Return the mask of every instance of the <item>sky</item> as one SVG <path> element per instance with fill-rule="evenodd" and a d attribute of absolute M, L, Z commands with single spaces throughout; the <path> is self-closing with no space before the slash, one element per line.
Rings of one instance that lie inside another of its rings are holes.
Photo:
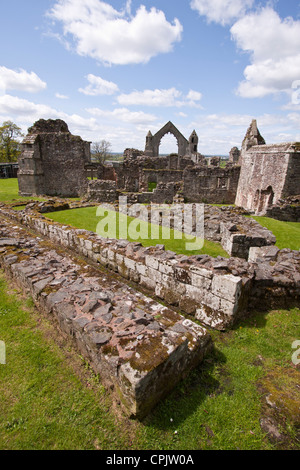
<path fill-rule="evenodd" d="M 300 0 L 295 0 L 85 0 L 2 0 L 0 23 L 1 48 L 0 53 L 0 123 L 12 119 L 24 132 L 39 119 L 64 119 L 72 133 L 92 142 L 106 140 L 111 143 L 113 152 L 122 152 L 127 148 L 145 149 L 145 137 L 150 129 L 153 135 L 170 120 L 187 139 L 195 129 L 199 138 L 198 151 L 205 155 L 227 155 L 233 146 L 240 147 L 252 119 L 256 119 L 260 131 L 267 143 L 300 141 Z M 176 138 L 170 134 L 162 139 L 160 153 L 177 152 Z"/>

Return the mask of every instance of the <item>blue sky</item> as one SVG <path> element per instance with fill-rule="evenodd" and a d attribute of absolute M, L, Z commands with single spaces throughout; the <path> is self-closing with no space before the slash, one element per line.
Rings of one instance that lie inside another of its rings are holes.
<path fill-rule="evenodd" d="M 226 155 L 233 146 L 240 146 L 252 118 L 257 119 L 259 128 L 267 143 L 300 141 L 300 0 L 261 1 L 253 0 L 107 0 L 11 0 L 1 5 L 0 100 L 0 123 L 9 119 L 17 123 L 24 131 L 38 119 L 59 118 L 66 121 L 72 133 L 93 142 L 105 139 L 111 142 L 113 151 L 120 152 L 129 147 L 144 149 L 146 135 L 150 129 L 154 135 L 170 119 L 187 138 L 195 128 L 199 138 L 199 151 L 204 154 Z M 171 134 L 162 140 L 161 153 L 176 151 L 176 139 Z"/>

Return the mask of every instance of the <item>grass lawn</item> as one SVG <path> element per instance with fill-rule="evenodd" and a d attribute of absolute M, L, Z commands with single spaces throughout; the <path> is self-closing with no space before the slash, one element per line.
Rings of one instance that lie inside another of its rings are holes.
<path fill-rule="evenodd" d="M 204 245 L 202 249 L 186 250 L 186 242 L 190 243 L 195 241 L 195 237 L 191 239 L 183 238 L 181 233 L 177 231 L 171 230 L 169 239 L 164 237 L 160 226 L 160 234 L 159 238 L 151 238 L 151 225 L 143 221 L 129 217 L 123 214 L 108 211 L 101 217 L 97 216 L 97 207 L 84 208 L 55 212 L 47 214 L 47 217 L 60 223 L 69 225 L 78 228 L 96 232 L 100 235 L 110 238 L 120 238 L 119 227 L 128 227 L 128 234 L 127 239 L 131 241 L 137 241 L 143 244 L 143 246 L 154 246 L 158 244 L 164 244 L 166 249 L 181 254 L 191 255 L 204 253 L 216 257 L 219 255 L 227 258 L 230 256 L 223 249 L 220 244 L 205 240 Z M 108 219 L 108 215 L 113 217 Z M 133 237 L 129 235 L 137 235 Z M 180 237 L 184 239 L 176 239 Z"/>
<path fill-rule="evenodd" d="M 286 222 L 279 221 L 271 218 L 263 217 L 253 217 L 254 219 L 273 233 L 276 237 L 277 241 L 276 246 L 281 249 L 285 248 L 289 248 L 293 250 L 300 250 L 300 223 Z"/>
<path fill-rule="evenodd" d="M 255 315 L 229 333 L 212 332 L 216 349 L 152 412 L 143 423 L 127 419 L 111 404 L 109 393 L 105 391 L 95 376 L 69 343 L 61 337 L 51 322 L 34 309 L 32 301 L 25 299 L 8 284 L 0 270 L 0 339 L 6 343 L 6 365 L 0 365 L 0 449 L 94 449 L 127 450 L 131 449 L 184 450 L 210 449 L 221 450 L 265 450 L 275 448 L 264 436 L 259 424 L 262 412 L 261 393 L 257 383 L 267 381 L 270 373 L 279 375 L 281 387 L 287 391 L 296 385 L 291 383 L 289 373 L 294 370 L 291 362 L 293 341 L 299 336 L 299 310 L 270 312 L 266 315 Z M 288 422 L 288 449 L 295 444 L 295 432 Z"/>
<path fill-rule="evenodd" d="M 70 342 L 62 337 L 50 319 L 37 312 L 32 301 L 20 293 L 0 269 L 0 340 L 6 343 L 6 364 L 0 364 L 0 450 L 44 449 L 153 450 L 272 450 L 276 448 L 299 449 L 299 439 L 293 423 L 297 420 L 299 425 L 299 372 L 292 363 L 293 342 L 300 339 L 300 309 L 283 310 L 254 314 L 228 333 L 211 331 L 215 347 L 202 364 L 189 374 L 173 391 L 142 423 L 127 419 L 111 401 L 110 393 L 103 388 L 99 379 L 75 350 Z M 286 436 L 284 443 L 279 446 L 267 440 L 260 426 L 260 419 L 266 412 L 262 403 L 263 397 L 270 395 L 279 397 L 280 406 L 276 412 L 280 429 Z M 95 207 L 54 213 L 48 215 L 62 223 L 96 232 L 100 220 Z M 299 224 L 292 224 L 265 219 L 255 218 L 261 223 L 272 230 L 277 237 L 277 245 L 299 249 Z M 15 198 L 21 201 L 26 200 L 17 196 L 17 180 L 0 180 L 0 200 L 8 202 Z M 165 239 L 145 241 L 164 245 L 174 251 L 174 243 L 170 247 Z"/>
<path fill-rule="evenodd" d="M 26 202 L 26 201 L 34 199 L 40 201 L 46 200 L 45 198 L 41 198 L 23 197 L 19 196 L 18 179 L 16 178 L 10 178 L 6 179 L 0 179 L 0 202 L 11 202 L 15 201 L 22 202 L 22 201 Z"/>

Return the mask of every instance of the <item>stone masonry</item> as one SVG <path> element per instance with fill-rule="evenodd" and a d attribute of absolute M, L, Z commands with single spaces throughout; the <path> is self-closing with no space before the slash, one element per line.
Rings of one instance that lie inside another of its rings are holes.
<path fill-rule="evenodd" d="M 253 121 L 247 133 L 242 146 L 241 163 L 241 170 L 235 204 L 251 211 L 258 215 L 264 215 L 269 208 L 280 200 L 291 196 L 295 196 L 299 194 L 300 182 L 300 143 L 286 143 L 270 145 L 266 145 L 257 128 L 256 121 Z"/>
<path fill-rule="evenodd" d="M 84 141 L 78 136 L 74 136 L 70 133 L 67 125 L 64 121 L 58 120 L 39 120 L 32 127 L 28 129 L 28 134 L 22 142 L 22 150 L 19 160 L 19 170 L 18 175 L 20 196 L 35 196 L 42 195 L 66 197 L 77 197 L 83 195 L 87 189 L 87 181 L 85 173 L 85 164 L 90 162 L 90 143 Z"/>
<path fill-rule="evenodd" d="M 124 411 L 130 416 L 141 419 L 158 403 L 191 368 L 199 364 L 207 351 L 211 346 L 211 338 L 205 329 L 124 284 L 108 274 L 92 268 L 75 257 L 69 256 L 46 243 L 5 219 L 0 218 L 0 265 L 18 282 L 21 287 L 31 294 L 37 306 L 57 321 L 62 332 L 72 338 L 81 354 L 88 360 L 96 373 L 100 375 L 103 384 L 114 391 L 114 396 L 123 406 Z"/>
<path fill-rule="evenodd" d="M 250 305 L 267 308 L 275 303 L 278 307 L 295 305 L 299 302 L 300 272 L 300 251 L 282 250 L 276 253 L 276 259 L 271 261 L 267 257 L 265 263 L 249 261 L 234 257 L 229 259 L 220 257 L 214 258 L 207 255 L 186 256 L 167 251 L 161 246 L 144 248 L 140 243 L 131 243 L 126 240 L 118 240 L 102 238 L 95 233 L 76 229 L 53 222 L 35 212 L 15 211 L 3 207 L 0 212 L 46 237 L 56 244 L 63 246 L 99 265 L 119 274 L 124 278 L 147 290 L 171 306 L 179 307 L 182 312 L 194 316 L 205 325 L 221 330 L 230 328 L 246 315 Z M 270 251 L 275 248 L 270 246 Z"/>

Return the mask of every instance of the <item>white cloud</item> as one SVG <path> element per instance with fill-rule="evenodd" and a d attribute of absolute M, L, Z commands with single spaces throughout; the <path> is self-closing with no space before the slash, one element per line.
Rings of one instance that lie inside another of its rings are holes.
<path fill-rule="evenodd" d="M 91 57 L 104 63 L 125 65 L 132 63 L 146 63 L 153 57 L 161 53 L 171 52 L 174 43 L 181 40 L 182 26 L 178 19 L 174 19 L 173 23 L 169 23 L 166 19 L 164 12 L 153 8 L 149 11 L 142 4 L 133 17 L 131 13 L 131 1 L 127 1 L 125 9 L 119 12 L 107 3 L 99 0 L 59 0 L 47 14 L 55 21 L 63 22 L 63 36 L 71 36 L 75 43 L 76 50 L 79 55 Z"/>
<path fill-rule="evenodd" d="M 69 96 L 58 93 L 55 94 L 56 98 L 60 99 L 65 100 L 69 99 Z"/>
<path fill-rule="evenodd" d="M 281 19 L 279 15 L 270 7 L 266 7 L 257 12 L 249 14 L 239 20 L 232 26 L 231 31 L 232 37 L 236 42 L 238 47 L 243 51 L 251 54 L 251 65 L 247 66 L 244 72 L 245 80 L 240 83 L 237 92 L 241 97 L 256 98 L 280 92 L 292 93 L 292 83 L 296 80 L 300 79 L 300 20 L 294 20 L 291 18 Z"/>
<path fill-rule="evenodd" d="M 205 154 L 226 155 L 234 145 L 241 149 L 242 142 L 247 130 L 253 118 L 257 120 L 258 127 L 267 144 L 297 141 L 300 135 L 299 131 L 300 125 L 300 113 L 295 112 L 291 113 L 254 115 L 246 114 L 212 114 L 200 116 L 189 124 L 190 129 L 195 128 L 199 138 L 199 151 Z"/>
<path fill-rule="evenodd" d="M 153 122 L 157 119 L 155 115 L 149 114 L 142 112 L 132 112 L 125 108 L 118 108 L 112 111 L 102 110 L 98 108 L 90 108 L 85 110 L 91 114 L 91 115 L 116 120 L 116 119 L 126 123 L 141 124 L 141 125 L 148 124 Z"/>
<path fill-rule="evenodd" d="M 202 98 L 202 94 L 199 92 L 192 90 L 190 90 L 187 96 L 187 100 L 192 101 L 190 102 L 200 101 Z"/>
<path fill-rule="evenodd" d="M 247 10 L 253 6 L 255 0 L 192 0 L 190 4 L 192 9 L 196 10 L 202 16 L 206 16 L 208 22 L 213 22 L 218 23 L 224 26 L 231 23 L 245 14 Z"/>
<path fill-rule="evenodd" d="M 198 102 L 202 97 L 201 93 L 191 90 L 186 97 L 182 96 L 182 92 L 173 87 L 169 89 L 160 89 L 139 91 L 135 91 L 131 93 L 127 94 L 122 94 L 117 97 L 119 104 L 127 106 L 134 105 L 146 106 L 159 107 L 181 107 L 185 106 L 200 107 Z"/>
<path fill-rule="evenodd" d="M 36 93 L 44 90 L 48 85 L 43 81 L 33 72 L 29 73 L 22 69 L 16 70 L 9 69 L 4 66 L 0 66 L 0 90 L 3 90 L 5 92 L 9 90 L 16 90 L 23 91 L 31 93 Z"/>
<path fill-rule="evenodd" d="M 89 130 L 89 131 L 97 129 L 97 122 L 94 118 L 86 119 L 76 114 L 70 115 L 62 111 L 59 111 L 47 105 L 34 103 L 30 101 L 14 96 L 8 95 L 0 96 L 0 105 L 1 113 L 6 119 L 10 119 L 19 123 L 33 125 L 31 124 L 40 119 L 61 119 L 66 121 L 69 125 L 74 126 L 75 131 L 84 130 Z"/>
<path fill-rule="evenodd" d="M 84 88 L 80 88 L 79 91 L 80 92 L 86 95 L 92 96 L 105 95 L 112 95 L 116 93 L 119 89 L 117 85 L 111 81 L 107 81 L 98 76 L 96 76 L 92 74 L 88 74 L 86 77 L 89 83 L 89 85 Z"/>

